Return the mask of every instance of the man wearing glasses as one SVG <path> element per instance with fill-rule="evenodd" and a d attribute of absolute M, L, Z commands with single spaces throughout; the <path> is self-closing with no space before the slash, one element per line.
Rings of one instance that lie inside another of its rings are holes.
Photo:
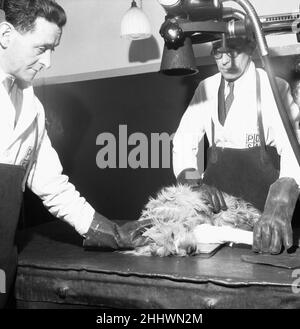
<path fill-rule="evenodd" d="M 191 185 L 195 188 L 204 189 L 211 198 L 215 213 L 227 208 L 221 193 L 225 192 L 240 197 L 251 203 L 262 211 L 262 217 L 254 228 L 253 251 L 276 254 L 281 252 L 282 247 L 289 248 L 293 244 L 291 222 L 299 193 L 300 169 L 281 121 L 266 72 L 261 69 L 257 69 L 252 59 L 252 55 L 255 48 L 255 42 L 246 38 L 231 38 L 224 41 L 214 42 L 212 50 L 219 72 L 201 82 L 197 88 L 188 108 L 182 118 L 173 141 L 173 169 L 179 183 Z M 282 79 L 277 78 L 280 93 L 288 111 L 289 116 L 294 128 L 298 127 L 300 118 L 299 109 L 293 100 L 288 83 Z M 197 159 L 198 145 L 205 134 L 209 143 L 206 169 L 201 178 L 197 170 Z"/>

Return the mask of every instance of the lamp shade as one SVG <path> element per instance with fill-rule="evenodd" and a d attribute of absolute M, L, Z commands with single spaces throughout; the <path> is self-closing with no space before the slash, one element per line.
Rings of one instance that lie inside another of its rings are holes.
<path fill-rule="evenodd" d="M 165 43 L 162 58 L 160 72 L 161 72 L 167 75 L 190 75 L 194 74 L 198 72 L 196 65 L 191 39 L 188 37 L 186 37 L 183 44 L 179 47 L 175 49 Z"/>
<path fill-rule="evenodd" d="M 149 21 L 147 17 L 143 11 L 139 8 L 137 6 L 135 1 L 132 1 L 131 7 L 125 14 L 122 19 L 121 24 L 121 34 L 120 32 L 121 37 L 130 39 L 134 40 L 150 38 L 151 34 L 151 29 Z"/>

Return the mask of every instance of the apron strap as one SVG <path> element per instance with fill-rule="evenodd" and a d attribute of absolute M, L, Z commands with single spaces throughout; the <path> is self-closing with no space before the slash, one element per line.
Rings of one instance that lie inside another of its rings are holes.
<path fill-rule="evenodd" d="M 258 72 L 256 69 L 256 88 L 257 108 L 257 122 L 259 131 L 260 141 L 260 154 L 261 162 L 264 163 L 266 162 L 268 156 L 267 155 L 265 137 L 264 131 L 262 118 L 261 99 L 261 88 L 260 77 Z"/>
<path fill-rule="evenodd" d="M 212 141 L 212 145 L 211 149 L 210 160 L 212 163 L 216 163 L 218 159 L 217 146 L 216 148 L 215 139 L 215 126 L 213 121 L 211 118 L 211 127 Z"/>

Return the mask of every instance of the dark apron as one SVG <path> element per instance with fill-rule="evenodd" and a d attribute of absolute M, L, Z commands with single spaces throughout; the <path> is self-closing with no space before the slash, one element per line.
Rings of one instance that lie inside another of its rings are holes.
<path fill-rule="evenodd" d="M 207 165 L 203 179 L 204 183 L 214 186 L 223 191 L 234 196 L 242 198 L 251 203 L 260 210 L 263 211 L 270 185 L 278 179 L 280 166 L 280 158 L 275 147 L 266 146 L 263 128 L 261 112 L 261 96 L 260 79 L 257 71 L 256 76 L 256 84 L 258 123 L 260 142 L 260 146 L 242 149 L 220 148 L 215 145 L 214 131 L 216 130 L 212 121 L 212 146 L 208 148 L 207 157 Z M 225 100 L 219 99 L 219 105 Z"/>
<path fill-rule="evenodd" d="M 3 308 L 5 305 L 14 280 L 17 264 L 17 249 L 15 243 L 15 233 L 19 218 L 23 195 L 22 184 L 25 174 L 25 169 L 21 166 L 5 164 L 0 164 L 0 269 L 4 271 L 5 275 L 6 287 L 5 293 L 0 292 L 0 308 Z"/>
<path fill-rule="evenodd" d="M 208 149 L 208 163 L 205 171 L 203 180 L 206 184 L 214 186 L 222 191 L 237 197 L 240 197 L 254 205 L 258 209 L 263 211 L 270 185 L 278 179 L 279 175 L 279 163 L 277 151 L 272 147 L 268 147 L 266 151 L 268 158 L 265 162 L 261 162 L 261 152 L 260 147 L 254 147 L 250 149 L 234 149 L 226 148 L 222 149 L 217 147 L 215 151 Z M 216 163 L 213 160 L 212 152 L 216 152 L 218 158 Z"/>
<path fill-rule="evenodd" d="M 22 166 L 18 165 L 13 165 L 0 163 L 0 270 L 5 271 L 5 277 L 6 285 L 5 293 L 0 292 L 0 309 L 4 307 L 8 299 L 10 293 L 12 289 L 15 277 L 17 265 L 17 248 L 15 239 L 15 235 L 20 215 L 20 212 L 23 199 L 23 194 L 28 176 L 34 162 L 38 143 L 38 130 L 37 117 L 36 117 L 33 124 L 35 127 L 35 140 L 32 155 L 26 169 Z"/>

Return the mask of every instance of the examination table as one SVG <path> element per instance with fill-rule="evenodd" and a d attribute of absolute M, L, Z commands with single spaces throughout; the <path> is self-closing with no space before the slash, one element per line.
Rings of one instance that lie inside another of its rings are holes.
<path fill-rule="evenodd" d="M 300 308 L 300 292 L 295 291 L 295 280 L 300 277 L 300 269 L 257 264 L 242 261 L 254 254 L 247 246 L 222 247 L 210 259 L 200 256 L 178 257 L 151 257 L 128 255 L 118 252 L 100 251 L 85 251 L 82 247 L 82 238 L 68 225 L 58 220 L 28 229 L 19 234 L 19 258 L 15 289 L 16 304 L 18 308 L 157 308 L 182 308 L 186 309 L 221 308 Z M 292 256 L 297 262 L 300 258 L 300 253 L 298 248 Z"/>

